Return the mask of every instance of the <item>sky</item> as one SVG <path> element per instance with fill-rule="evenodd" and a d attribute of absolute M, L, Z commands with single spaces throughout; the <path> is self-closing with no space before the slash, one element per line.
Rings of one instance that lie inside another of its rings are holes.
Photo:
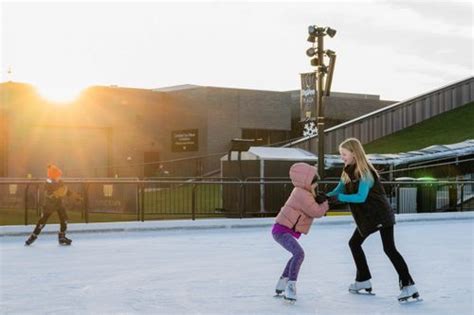
<path fill-rule="evenodd" d="M 306 41 L 308 25 L 329 26 L 337 30 L 335 38 L 324 37 L 325 48 L 335 51 L 337 55 L 332 91 L 375 94 L 386 100 L 403 100 L 473 75 L 473 4 L 468 1 L 318 1 L 306 2 L 232 2 L 228 1 L 208 2 L 171 2 L 149 1 L 135 3 L 110 1 L 98 2 L 20 2 L 2 1 L 0 6 L 1 82 L 9 80 L 33 84 L 43 93 L 53 98 L 68 97 L 91 85 L 116 85 L 125 87 L 154 88 L 185 84 L 279 91 L 300 89 L 300 73 L 314 71 L 305 52 L 312 45 Z"/>

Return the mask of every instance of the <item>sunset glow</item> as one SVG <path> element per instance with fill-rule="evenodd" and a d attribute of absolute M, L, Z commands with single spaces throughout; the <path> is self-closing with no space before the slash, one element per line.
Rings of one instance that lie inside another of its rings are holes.
<path fill-rule="evenodd" d="M 56 85 L 38 85 L 37 90 L 39 95 L 49 101 L 62 105 L 66 105 L 76 100 L 80 93 L 83 88 L 78 88 L 66 86 Z"/>

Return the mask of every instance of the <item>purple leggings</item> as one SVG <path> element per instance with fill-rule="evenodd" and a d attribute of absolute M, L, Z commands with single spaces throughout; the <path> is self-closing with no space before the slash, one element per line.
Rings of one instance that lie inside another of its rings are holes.
<path fill-rule="evenodd" d="M 304 251 L 296 239 L 289 233 L 276 233 L 272 234 L 275 241 L 288 251 L 294 255 L 288 261 L 284 270 L 281 277 L 288 277 L 290 281 L 296 281 L 298 276 L 299 271 L 304 259 Z"/>

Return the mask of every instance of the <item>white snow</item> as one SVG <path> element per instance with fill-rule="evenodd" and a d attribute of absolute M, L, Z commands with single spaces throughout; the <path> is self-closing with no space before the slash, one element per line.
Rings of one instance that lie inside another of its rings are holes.
<path fill-rule="evenodd" d="M 396 299 L 399 292 L 397 274 L 383 251 L 379 234 L 373 234 L 363 246 L 373 275 L 372 282 L 376 296 L 351 295 L 346 289 L 354 277 L 355 269 L 347 243 L 354 229 L 354 224 L 315 224 L 308 235 L 300 239 L 306 255 L 297 284 L 298 302 L 290 306 L 281 300 L 273 298 L 275 284 L 290 255 L 271 238 L 270 226 L 255 226 L 255 220 L 248 221 L 255 227 L 241 228 L 188 229 L 94 233 L 70 233 L 74 246 L 62 247 L 57 245 L 56 235 L 44 234 L 30 247 L 23 247 L 25 236 L 0 236 L 0 280 L 0 314 L 264 314 L 473 314 L 473 291 L 474 221 L 471 216 L 463 220 L 423 221 L 399 221 L 395 229 L 396 245 L 406 260 L 424 302 L 400 305 Z M 338 218 L 323 218 L 320 222 L 329 221 Z M 57 229 L 57 225 L 52 225 L 50 229 Z"/>

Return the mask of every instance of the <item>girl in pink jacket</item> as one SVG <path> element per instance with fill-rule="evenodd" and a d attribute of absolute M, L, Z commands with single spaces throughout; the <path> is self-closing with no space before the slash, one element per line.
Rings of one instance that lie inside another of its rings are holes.
<path fill-rule="evenodd" d="M 316 192 L 318 175 L 315 167 L 305 163 L 297 163 L 291 166 L 289 174 L 294 188 L 285 204 L 281 209 L 272 228 L 272 235 L 276 242 L 293 255 L 288 261 L 275 289 L 277 296 L 284 292 L 284 298 L 291 301 L 296 301 L 296 283 L 299 271 L 304 258 L 304 252 L 297 240 L 302 234 L 307 234 L 312 224 L 314 218 L 323 217 L 329 208 L 326 198 L 323 194 L 317 195 Z"/>

